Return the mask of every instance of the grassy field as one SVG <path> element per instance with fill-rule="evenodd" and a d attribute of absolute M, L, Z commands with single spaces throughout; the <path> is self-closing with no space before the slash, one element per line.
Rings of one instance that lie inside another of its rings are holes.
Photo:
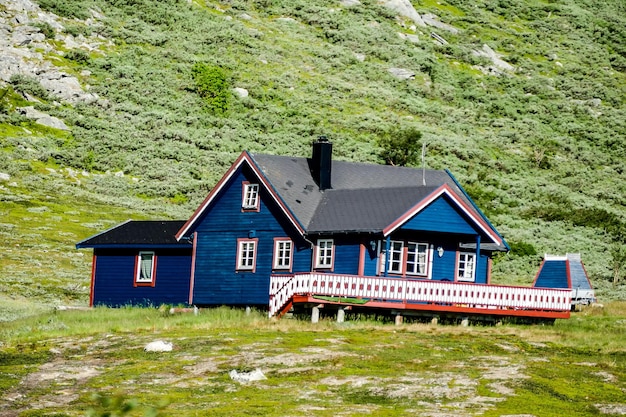
<path fill-rule="evenodd" d="M 96 309 L 88 311 L 57 311 L 1 324 L 0 341 L 0 416 L 200 416 L 204 415 L 227 416 L 399 416 L 408 415 L 441 416 L 479 415 L 484 416 L 520 415 L 539 416 L 617 416 L 626 414 L 626 302 L 613 302 L 602 308 L 589 308 L 551 326 L 438 326 L 411 322 L 399 326 L 378 321 L 352 320 L 340 324 L 328 319 L 316 324 L 294 319 L 270 320 L 260 313 L 229 309 L 201 310 L 199 314 L 170 315 L 158 309 Z M 259 369 L 267 379 L 242 384 L 229 376 L 230 371 L 245 373 Z M 154 353 L 143 351 L 147 343 L 159 340 L 174 344 L 171 352 Z"/>

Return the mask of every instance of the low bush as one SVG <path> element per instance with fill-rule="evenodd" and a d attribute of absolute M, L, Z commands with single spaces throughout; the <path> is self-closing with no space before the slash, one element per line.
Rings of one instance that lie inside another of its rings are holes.
<path fill-rule="evenodd" d="M 203 99 L 208 110 L 217 115 L 223 115 L 228 111 L 232 93 L 231 90 L 228 72 L 221 67 L 204 63 L 196 63 L 192 68 L 192 77 L 194 81 L 196 91 Z"/>
<path fill-rule="evenodd" d="M 10 77 L 9 82 L 15 91 L 21 93 L 25 93 L 45 100 L 49 98 L 49 94 L 47 90 L 43 87 L 41 85 L 38 79 L 32 76 L 25 75 L 19 74 L 15 74 Z"/>

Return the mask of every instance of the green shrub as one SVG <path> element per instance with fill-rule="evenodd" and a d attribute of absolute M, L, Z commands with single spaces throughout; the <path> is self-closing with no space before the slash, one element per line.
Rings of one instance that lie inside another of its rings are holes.
<path fill-rule="evenodd" d="M 227 71 L 220 67 L 203 63 L 196 63 L 192 68 L 192 76 L 195 83 L 196 92 L 204 99 L 205 105 L 211 112 L 217 115 L 224 115 L 228 110 L 231 97 L 231 88 Z"/>
<path fill-rule="evenodd" d="M 86 65 L 88 64 L 90 60 L 90 56 L 89 55 L 86 51 L 79 49 L 72 49 L 65 54 L 65 58 L 67 59 L 75 62 L 82 65 Z"/>
<path fill-rule="evenodd" d="M 56 34 L 56 33 L 53 27 L 47 22 L 36 22 L 34 26 L 38 28 L 43 33 L 47 40 L 48 39 L 54 39 Z"/>
<path fill-rule="evenodd" d="M 42 87 L 38 79 L 34 77 L 25 75 L 17 74 L 13 74 L 10 78 L 9 82 L 13 88 L 16 92 L 29 94 L 34 96 L 45 100 L 49 98 L 49 94 L 47 90 Z"/>
<path fill-rule="evenodd" d="M 69 22 L 64 25 L 64 31 L 65 33 L 73 36 L 76 37 L 80 35 L 87 36 L 90 34 L 90 29 L 84 24 L 76 22 L 77 23 Z"/>
<path fill-rule="evenodd" d="M 509 243 L 511 250 L 511 254 L 521 257 L 529 256 L 533 256 L 537 255 L 537 251 L 533 245 L 529 243 L 520 241 L 513 241 Z"/>
<path fill-rule="evenodd" d="M 84 2 L 75 0 L 69 1 L 47 0 L 38 0 L 39 6 L 44 10 L 58 15 L 67 18 L 85 19 L 89 17 L 88 8 L 82 3 Z"/>

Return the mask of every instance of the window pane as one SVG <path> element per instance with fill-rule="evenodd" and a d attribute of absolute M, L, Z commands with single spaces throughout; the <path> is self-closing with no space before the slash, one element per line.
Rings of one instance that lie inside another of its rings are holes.
<path fill-rule="evenodd" d="M 240 241 L 239 251 L 238 268 L 241 269 L 251 270 L 254 269 L 255 253 L 256 246 L 254 241 Z"/>
<path fill-rule="evenodd" d="M 274 267 L 281 269 L 289 269 L 291 261 L 292 241 L 276 241 L 275 251 L 274 258 Z"/>
<path fill-rule="evenodd" d="M 136 274 L 136 282 L 152 282 L 153 276 L 154 257 L 154 253 L 150 252 L 140 252 L 139 257 L 138 270 Z"/>
<path fill-rule="evenodd" d="M 420 243 L 409 242 L 407 246 L 407 274 L 427 275 L 428 244 Z"/>
<path fill-rule="evenodd" d="M 258 184 L 245 184 L 243 202 L 242 206 L 245 208 L 258 208 Z"/>
<path fill-rule="evenodd" d="M 391 241 L 389 261 L 389 272 L 396 273 L 402 273 L 403 251 L 403 242 L 397 241 Z"/>
<path fill-rule="evenodd" d="M 317 263 L 317 267 L 332 267 L 333 255 L 333 240 L 318 240 L 318 244 L 317 251 L 318 249 Z"/>
<path fill-rule="evenodd" d="M 473 281 L 475 277 L 475 254 L 469 253 L 461 253 L 459 255 L 458 276 L 459 280 Z"/>

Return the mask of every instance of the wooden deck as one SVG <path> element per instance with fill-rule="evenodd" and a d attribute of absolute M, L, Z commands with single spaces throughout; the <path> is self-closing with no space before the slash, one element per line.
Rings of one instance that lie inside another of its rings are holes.
<path fill-rule="evenodd" d="M 438 314 L 478 315 L 504 317 L 520 317 L 552 319 L 569 317 L 571 306 L 571 290 L 497 285 L 487 285 L 438 281 L 390 278 L 318 273 L 302 273 L 290 275 L 276 275 L 271 277 L 269 315 L 273 316 L 282 314 L 294 304 L 328 304 L 373 309 L 404 310 L 408 313 L 418 312 Z"/>

